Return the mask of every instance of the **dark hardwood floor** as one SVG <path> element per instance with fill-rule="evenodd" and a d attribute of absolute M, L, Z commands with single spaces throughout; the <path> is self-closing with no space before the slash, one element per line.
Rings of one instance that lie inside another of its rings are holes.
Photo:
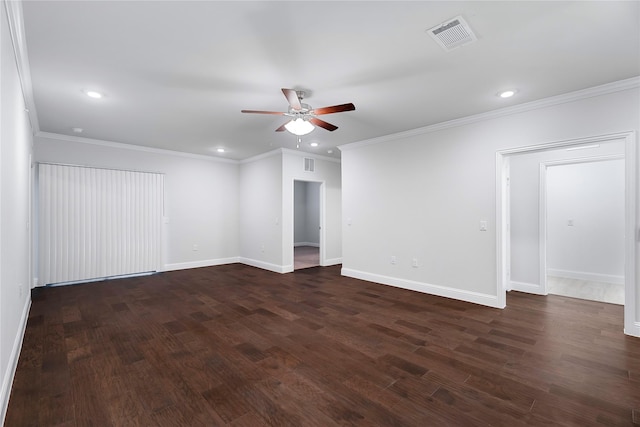
<path fill-rule="evenodd" d="M 337 267 L 307 269 L 283 275 L 237 264 L 35 291 L 6 419 L 6 426 L 330 426 L 335 425 L 404 426 L 631 425 L 640 422 L 640 339 L 622 335 L 623 307 L 556 296 L 541 297 L 519 293 L 508 294 L 508 308 L 500 310 L 341 277 Z"/>

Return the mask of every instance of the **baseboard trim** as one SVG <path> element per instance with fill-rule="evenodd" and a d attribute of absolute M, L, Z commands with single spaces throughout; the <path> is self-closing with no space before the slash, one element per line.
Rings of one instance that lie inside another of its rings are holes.
<path fill-rule="evenodd" d="M 537 284 L 523 282 L 513 281 L 508 282 L 510 286 L 510 290 L 514 291 L 518 291 L 532 294 L 541 295 L 548 295 L 545 293 L 541 292 L 540 286 Z"/>
<path fill-rule="evenodd" d="M 298 243 L 294 243 L 294 247 L 304 246 L 315 247 L 320 247 L 320 245 L 319 243 L 307 242 L 296 242 Z"/>
<path fill-rule="evenodd" d="M 251 266 L 278 273 L 282 274 L 293 271 L 293 265 L 285 266 L 273 264 L 258 260 L 240 257 L 238 262 Z"/>
<path fill-rule="evenodd" d="M 631 328 L 625 328 L 623 332 L 627 335 L 636 337 L 640 338 L 640 322 L 633 322 L 633 324 Z"/>
<path fill-rule="evenodd" d="M 323 264 L 321 265 L 324 266 L 330 266 L 342 264 L 342 257 L 338 257 L 340 258 L 325 259 Z"/>
<path fill-rule="evenodd" d="M 227 258 L 204 260 L 187 262 L 179 263 L 165 264 L 165 265 L 162 271 L 171 271 L 205 267 L 236 263 L 241 262 L 239 257 L 231 257 Z"/>
<path fill-rule="evenodd" d="M 623 285 L 624 283 L 624 276 L 602 274 L 589 272 L 585 272 L 573 271 L 557 269 L 547 268 L 547 275 L 557 277 L 567 278 L 581 280 L 589 281 L 602 282 Z"/>
<path fill-rule="evenodd" d="M 494 308 L 504 308 L 504 305 L 499 304 L 497 296 L 468 291 L 420 282 L 370 273 L 346 268 L 342 268 L 341 273 L 344 276 L 381 284 L 392 286 L 424 293 L 473 303 Z"/>
<path fill-rule="evenodd" d="M 4 425 L 10 395 L 13 382 L 26 329 L 28 317 L 31 305 L 31 297 L 29 296 L 26 301 L 20 322 L 17 335 L 16 335 L 6 372 L 4 373 L 2 387 L 0 397 L 1 404 L 0 425 Z"/>

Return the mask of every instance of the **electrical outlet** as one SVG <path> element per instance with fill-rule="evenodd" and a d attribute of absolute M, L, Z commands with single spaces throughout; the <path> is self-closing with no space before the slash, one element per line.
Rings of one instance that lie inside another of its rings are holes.
<path fill-rule="evenodd" d="M 199 246 L 196 244 L 194 244 L 192 249 L 193 251 L 197 251 L 199 250 Z"/>
<path fill-rule="evenodd" d="M 397 259 L 396 256 L 391 256 L 391 260 L 390 261 L 392 265 L 395 265 L 397 263 Z"/>
<path fill-rule="evenodd" d="M 20 297 L 23 297 L 24 291 L 23 286 L 22 284 L 18 284 L 19 294 Z"/>
<path fill-rule="evenodd" d="M 413 268 L 417 268 L 419 266 L 418 261 L 418 259 L 417 258 L 413 258 L 412 261 L 412 266 Z"/>
<path fill-rule="evenodd" d="M 264 253 L 265 252 L 265 248 L 264 244 L 262 244 L 260 249 L 261 253 Z"/>

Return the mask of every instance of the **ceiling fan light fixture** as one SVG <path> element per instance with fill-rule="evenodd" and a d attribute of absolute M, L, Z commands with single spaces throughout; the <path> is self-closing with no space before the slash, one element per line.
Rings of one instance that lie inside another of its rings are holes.
<path fill-rule="evenodd" d="M 315 126 L 308 121 L 303 119 L 299 117 L 289 122 L 285 125 L 286 130 L 295 135 L 301 136 L 309 133 L 315 129 Z"/>

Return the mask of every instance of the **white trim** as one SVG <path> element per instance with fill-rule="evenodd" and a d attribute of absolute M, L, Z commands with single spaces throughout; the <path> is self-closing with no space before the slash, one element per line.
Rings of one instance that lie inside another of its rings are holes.
<path fill-rule="evenodd" d="M 283 266 L 265 262 L 263 261 L 248 258 L 240 257 L 239 260 L 240 263 L 251 266 L 270 271 L 278 273 L 287 273 L 293 271 L 293 265 Z"/>
<path fill-rule="evenodd" d="M 638 161 L 637 138 L 635 132 L 629 132 L 625 138 L 625 295 L 624 318 L 624 330 L 626 334 L 638 337 L 640 337 L 640 316 L 638 303 L 636 271 L 637 261 L 636 251 L 638 243 L 637 205 L 638 201 L 637 185 L 638 173 L 637 169 Z"/>
<path fill-rule="evenodd" d="M 347 268 L 342 268 L 341 273 L 344 276 L 395 287 L 406 289 L 419 292 L 478 304 L 495 308 L 505 308 L 500 303 L 498 298 L 494 295 L 483 294 L 478 292 L 468 291 L 447 287 L 409 280 L 375 274 Z"/>
<path fill-rule="evenodd" d="M 303 151 L 297 151 L 285 148 L 280 148 L 261 154 L 237 161 L 241 164 L 249 163 L 280 154 L 284 155 L 285 154 L 294 155 L 300 157 L 306 157 L 337 163 L 341 163 L 342 160 Z"/>
<path fill-rule="evenodd" d="M 277 149 L 268 152 L 251 157 L 244 159 L 238 161 L 239 164 L 244 164 L 254 162 L 260 160 L 280 154 L 282 154 L 282 149 Z"/>
<path fill-rule="evenodd" d="M 545 151 L 553 149 L 566 147 L 605 142 L 610 142 L 616 140 L 626 140 L 631 135 L 635 135 L 635 131 L 625 131 L 616 133 L 586 137 L 550 142 L 543 142 L 543 143 L 531 146 L 518 147 L 509 149 L 499 150 L 496 154 L 503 156 L 507 155 L 524 153 Z"/>
<path fill-rule="evenodd" d="M 582 280 L 587 281 L 601 282 L 621 285 L 624 284 L 624 276 L 603 274 L 590 272 L 571 271 L 567 270 L 548 268 L 546 272 L 549 276 Z"/>
<path fill-rule="evenodd" d="M 20 322 L 14 342 L 11 354 L 3 378 L 2 387 L 0 395 L 1 403 L 0 425 L 4 425 L 7 410 L 11 391 L 14 378 L 18 363 L 22 345 L 27 325 L 28 317 L 31 305 L 31 298 L 29 294 L 24 306 Z"/>
<path fill-rule="evenodd" d="M 539 295 L 547 295 L 546 289 L 541 292 L 541 288 L 538 284 L 513 281 L 508 282 L 510 286 L 510 290 L 522 292 Z"/>
<path fill-rule="evenodd" d="M 518 113 L 520 113 L 589 98 L 608 94 L 640 87 L 640 76 L 618 81 L 546 98 L 539 100 L 456 119 L 397 133 L 338 146 L 341 151 L 345 151 L 371 145 L 394 141 L 401 139 L 425 134 L 493 119 Z"/>
<path fill-rule="evenodd" d="M 538 214 L 538 233 L 539 264 L 538 279 L 539 283 L 538 288 L 538 294 L 544 295 L 548 295 L 547 284 L 547 233 L 548 229 L 547 224 L 547 177 L 546 170 L 547 166 L 544 162 L 539 164 L 539 169 Z"/>
<path fill-rule="evenodd" d="M 237 263 L 241 262 L 239 257 L 231 257 L 227 258 L 215 259 L 184 262 L 180 263 L 165 264 L 162 271 L 172 271 L 188 269 L 206 267 L 215 266 L 228 264 Z"/>
<path fill-rule="evenodd" d="M 334 158 L 304 151 L 298 151 L 290 149 L 284 148 L 280 149 L 283 154 L 287 154 L 294 155 L 300 157 L 304 157 L 327 161 L 337 163 L 341 163 L 341 159 Z"/>
<path fill-rule="evenodd" d="M 30 122 L 33 134 L 39 131 L 39 123 L 34 99 L 33 88 L 28 57 L 27 43 L 24 28 L 22 1 L 4 1 L 8 21 L 16 63 L 24 101 Z"/>
<path fill-rule="evenodd" d="M 629 326 L 625 326 L 624 333 L 627 335 L 631 336 L 640 337 L 640 322 L 633 322 L 633 324 Z"/>
<path fill-rule="evenodd" d="M 322 262 L 322 266 L 327 267 L 325 266 L 330 266 L 342 264 L 342 257 L 338 257 L 340 258 L 325 259 L 324 262 L 323 264 Z"/>
<path fill-rule="evenodd" d="M 295 242 L 294 245 L 294 247 L 308 246 L 313 247 L 320 247 L 320 245 L 319 243 L 307 242 Z"/>
<path fill-rule="evenodd" d="M 41 138 L 46 138 L 63 141 L 102 146 L 121 149 L 176 156 L 232 164 L 238 164 L 240 161 L 216 157 L 207 155 L 190 153 L 165 149 L 151 147 L 110 141 L 96 139 L 45 132 L 37 131 L 34 136 Z"/>

